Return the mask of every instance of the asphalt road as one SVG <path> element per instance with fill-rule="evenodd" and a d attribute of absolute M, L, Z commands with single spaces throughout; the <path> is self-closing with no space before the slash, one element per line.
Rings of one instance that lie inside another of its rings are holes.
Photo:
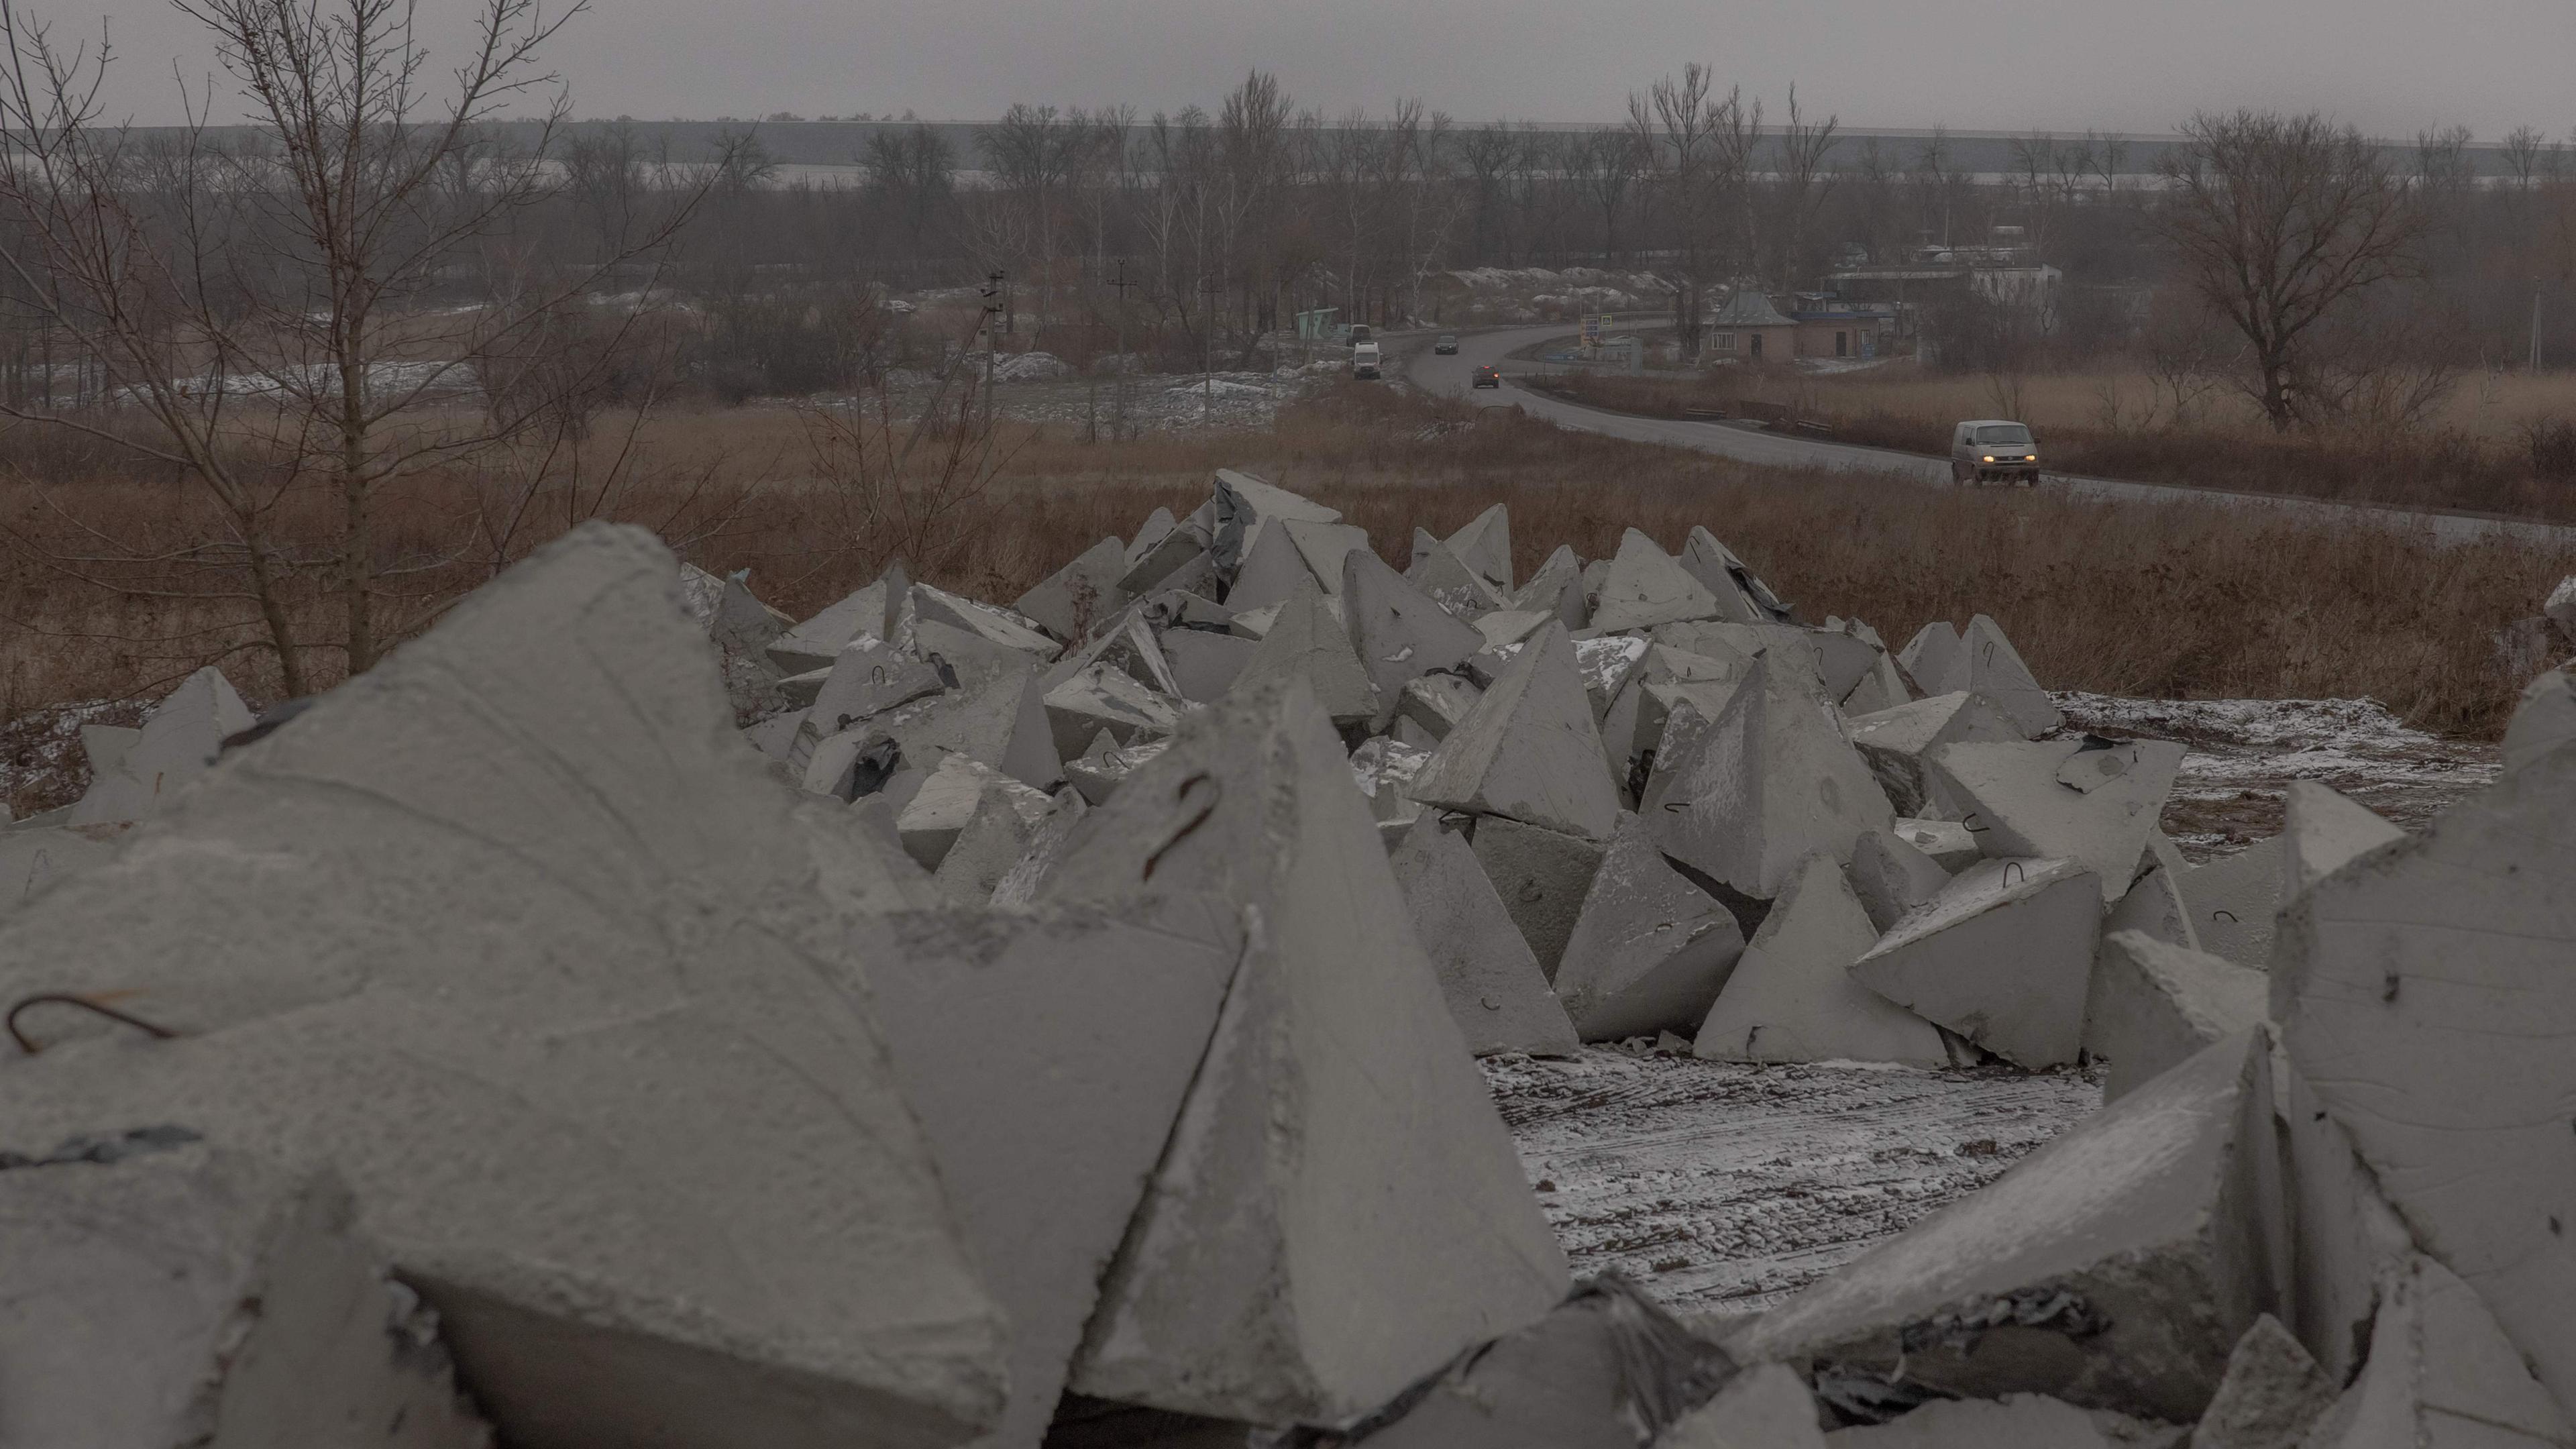
<path fill-rule="evenodd" d="M 1929 485 L 1952 486 L 1946 459 L 1780 434 L 1734 424 L 1649 418 L 1600 411 L 1516 385 L 1513 377 L 1538 371 L 1536 364 L 1509 359 L 1508 354 L 1539 342 L 1571 336 L 1564 323 L 1459 333 L 1460 351 L 1451 356 L 1434 355 L 1425 336 L 1405 339 L 1404 376 L 1416 387 L 1433 394 L 1463 396 L 1480 406 L 1513 406 L 1566 427 L 1633 440 L 1691 448 L 1759 464 L 1788 467 L 1820 467 L 1872 473 Z M 2576 527 L 2455 513 L 2428 512 L 2050 473 L 2045 485 L 2081 497 L 2156 501 L 2213 500 L 2357 522 L 2429 527 L 2439 542 L 2462 542 L 2500 533 L 2539 542 L 2576 546 Z M 1492 362 L 1505 376 L 1500 389 L 1473 389 L 1468 385 L 1474 368 Z"/>

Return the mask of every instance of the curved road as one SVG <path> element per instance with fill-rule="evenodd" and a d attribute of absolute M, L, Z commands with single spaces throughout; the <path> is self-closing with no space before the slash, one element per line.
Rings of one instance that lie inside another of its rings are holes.
<path fill-rule="evenodd" d="M 1727 423 L 1648 418 L 1599 410 L 1518 386 L 1512 378 L 1538 371 L 1534 364 L 1510 359 L 1507 354 L 1540 342 L 1573 335 L 1561 324 L 1458 332 L 1460 351 L 1451 357 L 1432 354 L 1426 333 L 1404 339 L 1421 345 L 1402 364 L 1406 380 L 1428 393 L 1465 397 L 1480 406 L 1512 405 L 1562 426 L 1637 441 L 1686 447 L 1762 465 L 1830 468 L 1887 474 L 1910 481 L 1951 486 L 1947 459 L 1768 432 Z M 2046 484 L 2076 496 L 2113 499 L 2222 501 L 2283 508 L 2324 517 L 2429 526 L 2437 542 L 2461 542 L 2501 533 L 2539 543 L 2576 545 L 2576 527 L 2460 513 L 2422 511 L 2049 473 Z M 1496 365 L 1506 380 L 1500 389 L 1478 390 L 1468 386 L 1473 369 L 1484 362 Z"/>

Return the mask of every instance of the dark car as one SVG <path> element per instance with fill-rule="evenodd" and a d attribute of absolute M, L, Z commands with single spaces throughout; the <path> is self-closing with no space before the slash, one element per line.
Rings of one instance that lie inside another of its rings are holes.
<path fill-rule="evenodd" d="M 1497 367 L 1491 364 L 1478 365 L 1473 375 L 1471 386 L 1479 388 L 1489 387 L 1500 388 L 1501 378 Z"/>
<path fill-rule="evenodd" d="M 1435 340 L 1434 349 L 1435 355 L 1455 355 L 1458 351 L 1458 340 L 1455 335 L 1441 335 Z"/>

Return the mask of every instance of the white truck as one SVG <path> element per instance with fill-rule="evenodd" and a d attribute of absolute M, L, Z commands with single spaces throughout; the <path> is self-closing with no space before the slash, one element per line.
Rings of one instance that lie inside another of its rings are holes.
<path fill-rule="evenodd" d="M 1357 380 L 1378 380 L 1381 375 L 1381 354 L 1379 344 L 1373 340 L 1354 342 L 1352 352 L 1353 377 Z"/>

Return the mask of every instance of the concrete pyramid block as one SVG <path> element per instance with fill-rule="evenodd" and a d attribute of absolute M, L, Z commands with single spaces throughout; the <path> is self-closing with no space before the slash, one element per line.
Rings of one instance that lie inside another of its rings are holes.
<path fill-rule="evenodd" d="M 2193 1430 L 2189 1449 L 2298 1449 L 2312 1424 L 2333 1404 L 2336 1389 L 2298 1339 L 2270 1314 L 2259 1315 L 2232 1352 L 2215 1397 Z"/>
<path fill-rule="evenodd" d="M 1602 581 L 1588 621 L 1591 628 L 1604 633 L 1646 628 L 1673 621 L 1712 619 L 1722 616 L 1716 598 L 1642 531 L 1627 529 Z"/>
<path fill-rule="evenodd" d="M 1012 862 L 995 883 L 985 902 L 998 911 L 1026 911 L 1033 906 L 1046 875 L 1059 863 L 1073 831 L 1091 807 L 1089 801 L 1071 784 L 1056 793 L 1050 812 L 1031 833 L 1019 858 Z"/>
<path fill-rule="evenodd" d="M 2533 761 L 2437 817 L 2422 833 L 2367 853 L 2286 905 L 2272 965 L 2274 1014 L 2292 1060 L 2323 1106 L 2346 1131 L 2423 1248 L 2474 1287 L 2562 1406 L 2576 1401 L 2576 1251 L 2566 1232 L 2576 1221 L 2576 1158 L 2570 1158 L 2568 1102 L 2576 1101 L 2576 976 L 2568 968 L 2576 927 L 2576 748 Z"/>
<path fill-rule="evenodd" d="M 1573 641 L 1576 660 L 1596 722 L 1604 715 L 1629 678 L 1633 676 L 1652 647 L 1649 640 L 1633 636 L 1608 636 Z"/>
<path fill-rule="evenodd" d="M 0 1412 L 0 1437 L 13 1444 L 120 1449 L 371 1443 L 411 1449 L 486 1449 L 492 1432 L 458 1396 L 433 1314 L 387 1276 L 376 1248 L 352 1231 L 348 1192 L 326 1173 L 293 1171 L 235 1150 L 210 1148 L 185 1130 L 162 1126 L 78 1140 L 0 1174 L 0 1264 L 12 1288 L 0 1311 L 0 1358 L 7 1362 L 10 1393 Z"/>
<path fill-rule="evenodd" d="M 1504 595 L 1510 595 L 1514 591 L 1511 542 L 1507 506 L 1497 502 L 1445 540 L 1446 546 L 1466 566 Z"/>
<path fill-rule="evenodd" d="M 903 849 L 925 868 L 936 872 L 963 830 L 974 819 L 988 792 L 996 794 L 1019 816 L 1024 826 L 1033 826 L 1048 812 L 1049 796 L 1008 778 L 992 767 L 963 754 L 950 754 L 937 762 L 910 801 L 899 811 L 897 826 Z"/>
<path fill-rule="evenodd" d="M 1823 1439 L 1829 1449 L 2120 1449 L 2085 1411 L 2056 1398 L 2032 1394 L 2011 1394 L 1995 1400 L 1971 1399 L 1929 1402 L 1885 1424 L 1841 1429 Z"/>
<path fill-rule="evenodd" d="M 1106 537 L 1019 597 L 1011 608 L 1061 641 L 1077 643 L 1086 638 L 1097 624 L 1122 608 L 1126 599 L 1117 586 L 1129 566 L 1125 546 L 1116 537 Z"/>
<path fill-rule="evenodd" d="M 1442 541 L 1426 529 L 1417 525 L 1413 529 L 1409 547 L 1407 568 L 1419 565 L 1428 555 L 1433 548 L 1440 545 Z"/>
<path fill-rule="evenodd" d="M 2281 898 L 2289 899 L 2371 850 L 2405 838 L 2404 831 L 2348 797 L 2317 781 L 2293 780 L 2286 793 Z"/>
<path fill-rule="evenodd" d="M 1475 853 L 1513 922 L 1551 982 L 1557 972 L 1575 924 L 1606 851 L 1606 843 L 1494 816 L 1477 821 L 1473 842 Z"/>
<path fill-rule="evenodd" d="M 2256 1033 L 2220 1042 L 2139 1092 L 2071 1127 L 1987 1186 L 1871 1250 L 1726 1338 L 1738 1360 L 1827 1359 L 1890 1382 L 1963 1398 L 2046 1393 L 2075 1405 L 2190 1423 L 2209 1405 L 2237 1341 L 2269 1302 L 2273 1269 L 2256 1219 L 2259 1181 L 2272 1148 L 2266 1049 Z"/>
<path fill-rule="evenodd" d="M 1407 684 L 1433 670 L 1454 670 L 1488 644 L 1484 635 L 1446 610 L 1365 548 L 1351 550 L 1342 560 L 1339 588 L 1352 647 L 1382 702 L 1390 710 L 1397 707 Z"/>
<path fill-rule="evenodd" d="M 1936 1067 L 1949 1065 L 1949 1054 L 1935 1026 L 1855 982 L 1849 968 L 1875 944 L 1880 934 L 1830 856 L 1811 855 L 1790 880 L 1732 972 L 1697 1032 L 1694 1054 L 1706 1059 L 1763 1062 L 1865 1061 Z"/>
<path fill-rule="evenodd" d="M 1121 783 L 1136 770 L 1160 756 L 1168 747 L 1169 739 L 1157 739 L 1068 762 L 1066 768 L 1068 782 L 1090 805 L 1104 804 Z"/>
<path fill-rule="evenodd" d="M 2386 1200 L 2374 1171 L 2357 1156 L 2351 1140 L 2279 1045 L 2276 1032 L 2273 1067 L 2276 1129 L 2286 1146 L 2282 1217 L 2293 1225 L 2287 1257 L 2289 1285 L 2280 1314 L 2333 1383 L 2346 1384 L 2358 1375 L 2368 1345 L 2383 1276 L 2415 1254 L 2413 1235 Z"/>
<path fill-rule="evenodd" d="M 1683 645 L 1723 658 L 1728 654 L 1772 659 L 1777 670 L 1794 664 L 1812 690 L 1830 701 L 1840 701 L 1857 685 L 1879 652 L 1845 633 L 1780 624 L 1747 624 L 1719 621 L 1698 621 L 1660 626 L 1655 632 L 1658 642 Z"/>
<path fill-rule="evenodd" d="M 1919 815 L 1929 800 L 1924 758 L 1931 749 L 1942 744 L 2016 742 L 2023 738 L 2018 728 L 1989 701 L 1965 691 L 1955 691 L 1878 712 L 1854 716 L 1849 721 L 1850 738 L 1882 785 L 1895 809 L 1902 815 Z"/>
<path fill-rule="evenodd" d="M 1104 661 L 1092 663 L 1049 689 L 1042 697 L 1059 758 L 1079 758 L 1088 740 L 1105 729 L 1121 746 L 1169 733 L 1193 706 L 1141 683 L 1131 674 Z"/>
<path fill-rule="evenodd" d="M 1089 664 L 1104 663 L 1118 669 L 1142 686 L 1161 694 L 1178 696 L 1179 682 L 1146 605 L 1136 605 L 1120 611 L 1116 617 L 1096 626 L 1090 641 L 1079 650 L 1062 657 L 1050 671 L 1050 684 L 1059 683 Z"/>
<path fill-rule="evenodd" d="M 117 752 L 109 768 L 94 771 L 92 783 L 63 819 L 65 825 L 85 826 L 146 819 L 159 813 L 173 796 L 205 774 L 219 755 L 224 738 L 252 728 L 254 715 L 219 670 L 210 665 L 191 674 L 157 704 L 135 737 Z"/>
<path fill-rule="evenodd" d="M 1926 696 L 1963 690 L 1981 695 L 2003 712 L 2026 738 L 2035 738 L 2062 724 L 2062 718 L 1999 627 L 1989 616 L 1976 615 L 1964 632 L 1954 632 L 1946 622 L 1936 621 L 1919 632 L 1899 657 L 1900 663 Z"/>
<path fill-rule="evenodd" d="M 2265 1019 L 2269 985 L 2264 974 L 2199 951 L 2173 945 L 2133 929 L 2106 933 L 2096 958 L 2085 1015 L 2084 1051 L 2111 1064 L 2103 1092 L 2105 1104 L 2120 1099 L 2216 1041 L 2260 1025 Z"/>
<path fill-rule="evenodd" d="M 824 866 L 792 793 L 740 742 L 703 638 L 679 607 L 674 560 L 643 531 L 587 524 L 485 586 L 370 671 L 335 688 L 289 727 L 234 753 L 109 863 L 58 883 L 0 924 L 0 981 L 12 1001 L 39 991 L 118 993 L 121 1008 L 182 1035 L 155 1041 L 75 1010 L 30 1014 L 21 1024 L 54 1046 L 0 1066 L 0 1143 L 46 1143 L 102 1127 L 168 1123 L 290 1163 L 329 1162 L 351 1188 L 361 1230 L 442 1316 L 465 1384 L 513 1445 L 941 1445 L 972 1436 L 1000 1410 L 1002 1329 L 861 1003 L 826 978 L 848 922 L 817 883 Z"/>
<path fill-rule="evenodd" d="M 1510 598 L 1443 544 L 1434 544 L 1407 570 L 1406 579 L 1442 607 L 1463 619 L 1513 607 Z"/>
<path fill-rule="evenodd" d="M 1436 741 L 1443 739 L 1471 713 L 1485 691 L 1472 681 L 1458 674 L 1424 675 L 1408 682 L 1402 690 L 1397 708 L 1398 718 L 1412 721 Z"/>
<path fill-rule="evenodd" d="M 1483 649 L 1502 649 L 1519 643 L 1535 633 L 1539 627 L 1555 618 L 1550 612 L 1535 610 L 1505 609 L 1476 617 L 1472 626 L 1481 637 Z"/>
<path fill-rule="evenodd" d="M 1891 828 L 1892 833 L 1928 856 L 1937 864 L 1954 875 L 1983 857 L 1973 833 L 1962 823 L 1900 817 Z"/>
<path fill-rule="evenodd" d="M 1979 613 L 1962 632 L 1958 657 L 1965 677 L 1950 687 L 1967 689 L 1992 701 L 2029 737 L 2034 738 L 2058 727 L 2064 720 L 1994 619 Z"/>
<path fill-rule="evenodd" d="M 1373 817 L 1382 825 L 1393 823 L 1409 824 L 1423 812 L 1411 796 L 1412 784 L 1431 755 L 1429 750 L 1407 745 L 1388 736 L 1376 736 L 1366 741 L 1349 757 L 1353 776 L 1363 794 L 1369 798 Z"/>
<path fill-rule="evenodd" d="M 2264 967 L 2272 955 L 2277 912 L 2281 904 L 2287 842 L 2277 835 L 2257 842 L 2236 853 L 2186 870 L 2175 882 L 2190 912 L 2192 925 L 2204 949 L 2244 966 Z"/>
<path fill-rule="evenodd" d="M 1213 597 L 1222 586 L 1214 567 L 1212 534 L 1192 521 L 1184 521 L 1147 545 L 1140 536 L 1139 544 L 1131 547 L 1127 571 L 1117 580 L 1118 591 L 1132 599 L 1180 587 L 1198 591 L 1198 581 L 1205 581 L 1207 596 Z"/>
<path fill-rule="evenodd" d="M 1512 609 L 1548 612 L 1570 630 L 1584 628 L 1588 621 L 1589 607 L 1585 599 L 1582 564 L 1569 546 L 1560 545 L 1511 599 Z"/>
<path fill-rule="evenodd" d="M 1931 795 L 1949 814 L 1974 829 L 1983 852 L 1993 858 L 2066 858 L 2078 861 L 2101 881 L 2106 905 L 2126 892 L 2157 825 L 2185 749 L 2178 742 L 2140 740 L 2097 747 L 2086 739 L 2037 743 L 1951 743 L 1932 746 L 1924 756 Z M 2089 789 L 2065 782 L 2064 775 L 2081 771 L 2092 783 Z"/>
<path fill-rule="evenodd" d="M 1013 669 L 874 716 L 842 733 L 857 737 L 865 750 L 870 742 L 893 741 L 898 765 L 927 772 L 952 753 L 988 764 L 1033 789 L 1050 789 L 1063 775 L 1063 767 L 1044 702 L 1045 679 L 1043 669 L 1032 660 Z M 819 745 L 814 759 L 819 763 L 825 758 Z M 819 788 L 809 773 L 807 788 Z"/>
<path fill-rule="evenodd" d="M 1635 815 L 1622 811 L 1552 979 L 1582 1039 L 1593 1042 L 1697 1029 L 1744 951 L 1744 937 L 1731 911 L 1671 868 Z"/>
<path fill-rule="evenodd" d="M 2517 708 L 2510 721 L 2502 743 L 2503 767 L 2512 771 L 2576 739 L 2576 675 L 2564 666 L 2541 673 L 2523 689 Z"/>
<path fill-rule="evenodd" d="M 1133 538 L 1125 547 L 1124 556 L 1131 566 L 1155 547 L 1177 527 L 1177 520 L 1168 508 L 1157 506 L 1139 526 Z"/>
<path fill-rule="evenodd" d="M 901 563 L 890 565 L 878 579 L 789 629 L 764 647 L 765 657 L 784 675 L 830 666 L 844 647 L 862 634 L 890 641 L 894 638 L 896 618 L 908 598 L 910 583 Z"/>
<path fill-rule="evenodd" d="M 1370 543 L 1365 530 L 1350 524 L 1291 519 L 1284 521 L 1282 527 L 1308 572 L 1328 594 L 1339 593 L 1346 560 L 1353 552 L 1370 552 Z"/>
<path fill-rule="evenodd" d="M 1684 1415 L 1655 1442 L 1656 1449 L 1825 1449 L 1826 1442 L 1813 1396 L 1795 1371 L 1776 1363 L 1747 1367 L 1706 1404 Z"/>
<path fill-rule="evenodd" d="M 1020 651 L 1040 661 L 1053 660 L 1063 649 L 1032 621 L 1005 609 L 944 591 L 926 584 L 914 584 L 907 597 L 917 622 L 939 622 L 967 631 L 1006 648 Z"/>
<path fill-rule="evenodd" d="M 1580 1044 L 1565 1009 L 1477 860 L 1462 828 L 1432 812 L 1422 812 L 1389 858 L 1421 943 L 1437 971 L 1444 999 L 1470 1050 L 1479 1056 L 1507 1051 L 1570 1056 Z"/>
<path fill-rule="evenodd" d="M 898 630 L 898 650 L 931 664 L 943 680 L 969 686 L 998 677 L 1045 665 L 1032 654 L 936 617 L 910 619 Z"/>
<path fill-rule="evenodd" d="M 820 735 L 835 733 L 894 708 L 942 691 L 947 685 L 936 665 L 892 647 L 873 635 L 862 635 L 846 646 L 834 662 L 807 714 Z"/>
<path fill-rule="evenodd" d="M 1211 703 L 1225 695 L 1239 679 L 1258 646 L 1257 640 L 1195 628 L 1176 628 L 1165 631 L 1158 641 L 1173 679 L 1175 695 L 1194 703 Z"/>
<path fill-rule="evenodd" d="M 1835 622 L 1829 619 L 1828 624 L 1862 643 L 1871 651 L 1867 668 L 1862 678 L 1840 702 L 1846 715 L 1854 716 L 1881 711 L 1911 702 L 1915 697 L 1903 671 L 1875 629 L 1857 620 Z"/>
<path fill-rule="evenodd" d="M 1565 1263 L 1451 1015 L 1328 717 L 1302 684 L 1240 694 L 1185 723 L 1166 752 L 1084 820 L 1041 898 L 1125 910 L 1188 893 L 1221 895 L 1244 913 L 1246 950 L 1170 1146 L 1111 1270 L 1071 1384 L 1085 1395 L 1260 1423 L 1335 1423 L 1375 1408 L 1467 1347 L 1540 1318 L 1566 1291 Z"/>
<path fill-rule="evenodd" d="M 1666 854 L 1749 898 L 1770 900 L 1805 856 L 1821 850 L 1847 863 L 1861 833 L 1888 828 L 1895 817 L 1883 792 L 1846 739 L 1831 704 L 1781 684 L 1767 659 L 1757 662 L 1715 717 L 1702 721 L 1677 710 L 1668 724 L 1638 811 Z"/>
<path fill-rule="evenodd" d="M 1348 633 L 1317 584 L 1309 578 L 1279 610 L 1278 615 L 1244 665 L 1229 696 L 1271 691 L 1289 679 L 1303 682 L 1337 725 L 1346 728 L 1362 725 L 1376 716 L 1379 707 L 1375 689 L 1352 644 Z"/>
<path fill-rule="evenodd" d="M 1623 782 L 1637 772 L 1636 765 L 1645 753 L 1659 749 L 1671 705 L 1684 696 L 1690 698 L 1703 719 L 1715 716 L 1732 690 L 1751 670 L 1752 659 L 1727 652 L 1711 656 L 1664 643 L 1653 643 L 1627 673 L 1614 696 L 1600 712 L 1605 749 L 1613 762 L 1614 772 Z M 1715 690 L 1657 691 L 1657 684 L 1715 684 L 1727 687 Z"/>
<path fill-rule="evenodd" d="M 2475 1446 L 2479 1449 L 2563 1449 L 2576 1443 L 2576 1427 L 2526 1366 L 2523 1353 L 2508 1339 L 2480 1296 L 2436 1261 L 2419 1253 L 2383 1280 L 2366 1368 L 2311 1428 L 2303 1445 L 2321 1449 L 2374 1449 L 2380 1445 Z"/>
<path fill-rule="evenodd" d="M 1910 912 L 1931 902 L 1948 886 L 1953 874 L 1899 834 L 1891 830 L 1866 832 L 1856 842 L 1847 880 L 1873 928 L 1872 942 Z"/>
<path fill-rule="evenodd" d="M 931 875 L 948 900 L 975 906 L 988 905 L 1002 878 L 1025 857 L 1038 836 L 1055 817 L 1053 805 L 1046 813 L 1032 815 L 1016 793 L 1027 788 L 1007 781 L 1007 788 L 984 788 L 969 818 L 941 855 Z M 1082 799 L 1068 787 L 1061 798 Z M 902 840 L 902 817 L 897 815 L 897 839 Z M 905 808 L 921 803 L 919 793 Z"/>
<path fill-rule="evenodd" d="M 1165 1148 L 1242 952 L 1242 926 L 1220 901 L 1182 899 L 1140 922 L 1058 908 L 1015 917 L 965 911 L 898 915 L 871 929 L 863 988 L 885 1033 L 897 1079 L 918 1114 L 973 1246 L 1010 1324 L 1009 1401 L 998 1427 L 976 1443 L 995 1449 L 1039 1449 L 1101 1282 Z"/>
<path fill-rule="evenodd" d="M 1613 1277 L 1585 1284 L 1544 1319 L 1470 1352 L 1386 1411 L 1392 1421 L 1363 1427 L 1352 1442 L 1370 1449 L 1633 1449 L 1644 1443 L 1665 1444 L 1668 1427 L 1734 1376 L 1734 1365 L 1718 1347 L 1694 1335 L 1623 1280 Z"/>
<path fill-rule="evenodd" d="M 1725 616 L 1747 623 L 1792 623 L 1794 610 L 1784 602 L 1729 549 L 1703 526 L 1694 526 L 1687 538 L 1679 562 L 1729 609 Z M 1729 587 L 1721 587 L 1721 583 L 1731 587 L 1736 597 L 1728 599 Z"/>
<path fill-rule="evenodd" d="M 2158 864 L 2139 877 L 2105 917 L 2104 934 L 2132 929 L 2172 946 L 2196 952 L 2201 949 L 2190 919 L 2189 907 L 2170 868 Z"/>
<path fill-rule="evenodd" d="M 795 625 L 793 619 L 757 598 L 742 578 L 729 578 L 708 626 L 711 639 L 727 654 L 751 654 L 760 651 Z"/>
<path fill-rule="evenodd" d="M 1618 801 L 1571 642 L 1562 627 L 1552 624 L 1523 646 L 1417 775 L 1412 796 L 1423 804 L 1509 819 L 1591 839 L 1607 839 L 1618 817 Z"/>
<path fill-rule="evenodd" d="M 1906 917 L 1851 968 L 1855 978 L 1872 990 L 2028 1070 L 2073 1064 L 2081 1045 L 2094 944 L 2102 912 L 2097 878 L 2072 860 L 1985 861 L 1958 876 L 1931 904 Z"/>
<path fill-rule="evenodd" d="M 1231 584 L 1258 543 L 1260 533 L 1273 521 L 1299 520 L 1320 523 L 1337 523 L 1342 516 L 1336 511 L 1237 470 L 1221 469 L 1216 472 L 1209 516 L 1210 552 L 1218 576 Z"/>
<path fill-rule="evenodd" d="M 1966 669 L 1960 636 L 1955 627 L 1944 619 L 1925 624 L 1898 654 L 1898 663 L 1926 696 L 1966 691 Z"/>
<path fill-rule="evenodd" d="M 1313 571 L 1284 524 L 1266 527 L 1253 534 L 1249 548 L 1225 593 L 1226 606 L 1239 613 L 1282 604 L 1308 581 L 1331 590 Z"/>

